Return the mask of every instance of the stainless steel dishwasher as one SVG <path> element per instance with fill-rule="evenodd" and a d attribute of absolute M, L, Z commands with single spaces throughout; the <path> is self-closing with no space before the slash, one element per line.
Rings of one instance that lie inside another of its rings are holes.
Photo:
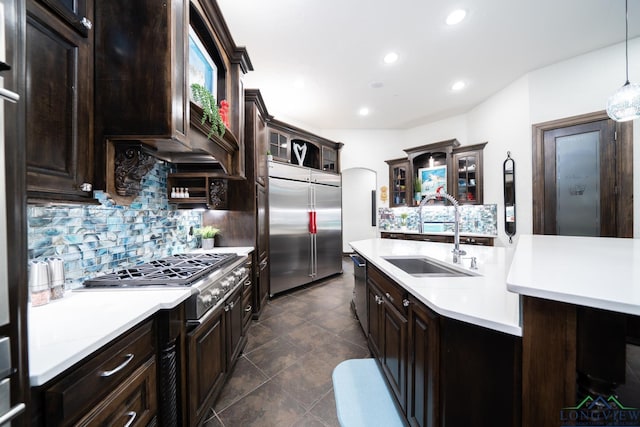
<path fill-rule="evenodd" d="M 353 299 L 354 301 L 356 314 L 366 336 L 368 333 L 367 308 L 366 304 L 367 300 L 366 289 L 366 260 L 357 254 L 354 254 L 350 256 L 354 264 L 354 288 Z"/>

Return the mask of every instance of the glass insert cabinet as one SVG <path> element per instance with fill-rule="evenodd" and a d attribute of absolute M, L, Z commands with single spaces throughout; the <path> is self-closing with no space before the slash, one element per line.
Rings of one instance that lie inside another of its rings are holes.
<path fill-rule="evenodd" d="M 452 139 L 403 150 L 408 154 L 406 158 L 391 159 L 386 161 L 389 167 L 390 207 L 409 206 L 418 206 L 425 194 L 433 192 L 445 191 L 455 197 L 462 204 L 483 204 L 483 152 L 486 142 L 462 147 L 457 139 Z"/>

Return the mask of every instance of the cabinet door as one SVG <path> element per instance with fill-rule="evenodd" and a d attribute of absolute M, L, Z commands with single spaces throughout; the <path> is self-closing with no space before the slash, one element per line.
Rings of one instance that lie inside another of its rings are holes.
<path fill-rule="evenodd" d="M 381 342 L 382 338 L 381 333 L 381 306 L 382 302 L 381 292 L 374 283 L 367 279 L 367 291 L 368 331 L 368 342 L 371 352 L 374 357 L 379 358 L 381 353 Z"/>
<path fill-rule="evenodd" d="M 410 425 L 416 427 L 438 426 L 438 419 L 439 390 L 438 383 L 439 356 L 438 339 L 438 320 L 437 315 L 415 299 L 410 297 L 408 335 L 409 339 L 408 358 L 407 393 L 407 417 Z"/>
<path fill-rule="evenodd" d="M 226 341 L 227 347 L 227 371 L 231 370 L 242 349 L 245 339 L 243 335 L 243 315 L 244 313 L 242 301 L 242 285 L 233 294 L 228 297 L 225 307 L 227 318 L 227 337 Z"/>
<path fill-rule="evenodd" d="M 394 393 L 403 410 L 406 411 L 406 390 L 407 368 L 407 319 L 385 298 L 382 311 L 383 315 L 382 320 L 382 349 L 381 360 L 383 369 Z"/>
<path fill-rule="evenodd" d="M 268 140 L 266 123 L 262 115 L 258 112 L 256 112 L 256 117 L 254 133 L 255 141 L 255 158 L 257 163 L 256 166 L 256 181 L 263 186 L 266 185 L 268 178 L 268 173 L 267 152 L 270 151 L 270 145 Z"/>
<path fill-rule="evenodd" d="M 452 195 L 462 204 L 483 204 L 483 149 L 486 143 L 463 147 L 455 150 L 453 154 L 454 179 Z"/>
<path fill-rule="evenodd" d="M 197 327 L 187 334 L 187 352 L 188 390 L 187 394 L 189 417 L 189 425 L 198 425 L 199 421 L 205 416 L 214 401 L 215 396 L 222 387 L 226 372 L 225 317 L 225 312 L 220 308 L 217 309 Z"/>
<path fill-rule="evenodd" d="M 53 198 L 65 200 L 85 200 L 91 197 L 91 191 L 82 191 L 82 183 L 92 183 L 93 165 L 93 56 L 93 36 L 91 31 L 85 37 L 35 0 L 28 0 L 27 6 L 26 51 L 26 113 L 27 175 L 28 193 L 31 198 Z M 88 16 L 93 12 L 93 2 L 89 0 L 85 2 Z"/>
<path fill-rule="evenodd" d="M 283 161 L 288 162 L 289 157 L 288 152 L 288 147 L 289 145 L 287 136 L 277 132 L 271 131 L 269 133 L 269 149 L 273 157 Z"/>
<path fill-rule="evenodd" d="M 389 206 L 392 207 L 411 205 L 411 201 L 408 198 L 408 194 L 410 183 L 408 163 L 406 162 L 395 164 L 390 164 L 389 169 L 390 195 Z"/>
<path fill-rule="evenodd" d="M 42 3 L 46 5 L 57 14 L 59 18 L 80 33 L 84 35 L 87 35 L 93 24 L 92 19 L 89 14 L 91 7 L 89 3 L 90 0 L 38 0 Z"/>

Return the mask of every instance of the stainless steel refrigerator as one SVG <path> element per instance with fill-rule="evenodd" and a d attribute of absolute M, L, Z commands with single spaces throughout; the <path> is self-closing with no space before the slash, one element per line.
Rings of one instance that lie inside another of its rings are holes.
<path fill-rule="evenodd" d="M 270 295 L 272 295 L 342 272 L 341 178 L 339 174 L 326 173 L 308 168 L 272 162 L 269 169 L 269 229 Z"/>

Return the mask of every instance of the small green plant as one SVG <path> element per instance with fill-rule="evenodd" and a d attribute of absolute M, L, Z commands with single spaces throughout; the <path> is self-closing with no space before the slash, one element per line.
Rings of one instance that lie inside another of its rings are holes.
<path fill-rule="evenodd" d="M 417 177 L 414 179 L 413 188 L 414 193 L 422 192 L 421 191 L 421 181 L 419 177 Z"/>
<path fill-rule="evenodd" d="M 200 84 L 195 83 L 191 85 L 193 97 L 195 102 L 203 108 L 203 116 L 201 122 L 204 125 L 207 121 L 211 126 L 208 136 L 206 137 L 211 138 L 214 134 L 221 138 L 224 134 L 226 129 L 214 96 L 208 89 Z"/>
<path fill-rule="evenodd" d="M 219 229 L 212 226 L 206 226 L 195 230 L 195 235 L 200 237 L 203 239 L 207 239 L 214 238 L 217 234 L 221 233 Z"/>
<path fill-rule="evenodd" d="M 401 225 L 405 226 L 407 222 L 407 217 L 408 219 L 409 214 L 405 212 L 404 212 L 400 214 L 401 221 Z"/>

